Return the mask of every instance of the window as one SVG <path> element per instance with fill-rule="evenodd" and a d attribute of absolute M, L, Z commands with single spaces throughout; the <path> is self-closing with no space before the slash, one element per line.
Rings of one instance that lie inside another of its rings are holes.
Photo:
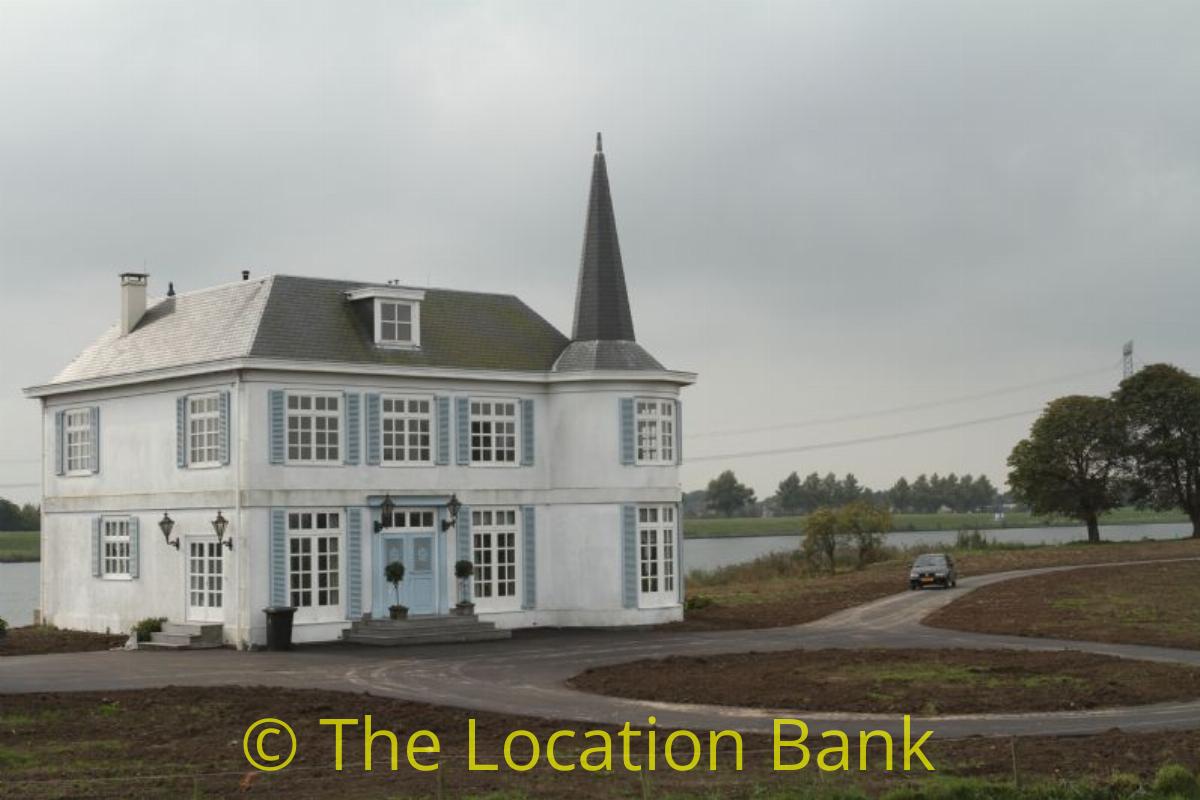
<path fill-rule="evenodd" d="M 341 516 L 339 512 L 307 511 L 288 513 L 288 581 L 290 605 L 297 607 L 297 618 L 303 621 L 315 621 L 339 619 L 341 606 L 340 575 Z"/>
<path fill-rule="evenodd" d="M 519 599 L 517 593 L 517 513 L 515 509 L 473 509 L 471 513 L 472 557 L 474 566 L 473 583 L 473 595 L 475 600 L 491 608 L 508 606 L 519 607 Z"/>
<path fill-rule="evenodd" d="M 64 417 L 65 457 L 65 470 L 67 474 L 87 474 L 92 472 L 94 433 L 91 422 L 92 418 L 91 410 L 87 408 L 66 411 Z"/>
<path fill-rule="evenodd" d="M 101 575 L 106 578 L 130 578 L 130 558 L 131 554 L 130 543 L 129 522 L 128 518 L 104 518 L 102 522 L 101 545 Z"/>
<path fill-rule="evenodd" d="M 517 464 L 517 401 L 483 400 L 472 400 L 470 406 L 471 442 L 471 464 Z"/>
<path fill-rule="evenodd" d="M 427 510 L 407 510 L 399 509 L 392 512 L 390 519 L 386 518 L 382 520 L 384 529 L 403 529 L 432 530 L 434 526 L 434 512 Z"/>
<path fill-rule="evenodd" d="M 639 592 L 643 604 L 671 604 L 677 602 L 675 561 L 676 511 L 674 506 L 652 506 L 638 508 L 638 540 Z"/>
<path fill-rule="evenodd" d="M 382 463 L 387 464 L 429 464 L 432 460 L 432 398 L 425 397 L 383 396 L 381 403 Z"/>
<path fill-rule="evenodd" d="M 188 465 L 193 466 L 206 466 L 220 463 L 220 417 L 219 398 L 217 393 L 188 397 L 187 421 L 188 425 Z"/>
<path fill-rule="evenodd" d="M 419 306 L 416 302 L 385 299 L 377 299 L 375 304 L 376 318 L 376 344 L 414 347 L 419 345 Z"/>
<path fill-rule="evenodd" d="M 673 464 L 675 460 L 675 400 L 636 399 L 636 428 L 637 464 Z"/>
<path fill-rule="evenodd" d="M 208 608 L 212 609 L 221 608 L 223 604 L 223 560 L 222 545 L 215 541 L 190 540 L 188 544 L 188 555 L 189 617 L 197 609 Z"/>
<path fill-rule="evenodd" d="M 287 394 L 287 431 L 288 461 L 302 463 L 335 463 L 339 462 L 340 395 L 321 395 Z"/>

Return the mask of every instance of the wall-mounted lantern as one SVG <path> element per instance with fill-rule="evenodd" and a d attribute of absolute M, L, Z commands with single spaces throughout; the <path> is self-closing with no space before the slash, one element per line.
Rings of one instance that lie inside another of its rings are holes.
<path fill-rule="evenodd" d="M 375 533 L 379 533 L 385 527 L 391 527 L 395 505 L 389 493 L 386 493 L 380 505 L 380 518 L 374 524 L 374 529 Z"/>
<path fill-rule="evenodd" d="M 173 541 L 170 539 L 175 523 L 170 517 L 168 513 L 164 511 L 164 515 L 158 524 L 161 531 L 163 533 L 166 544 L 175 547 L 178 551 L 180 544 L 178 538 Z"/>
<path fill-rule="evenodd" d="M 219 509 L 216 519 L 211 521 L 212 526 L 218 540 L 218 546 L 223 545 L 232 551 L 233 547 L 231 539 L 225 538 L 226 533 L 229 521 L 225 518 Z"/>
<path fill-rule="evenodd" d="M 446 507 L 447 511 L 447 519 L 442 521 L 442 532 L 447 531 L 452 527 L 456 526 L 458 515 L 462 505 L 455 493 L 451 495 Z"/>

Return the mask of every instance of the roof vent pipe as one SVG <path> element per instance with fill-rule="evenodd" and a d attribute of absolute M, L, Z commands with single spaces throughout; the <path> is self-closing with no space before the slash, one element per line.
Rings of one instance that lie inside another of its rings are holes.
<path fill-rule="evenodd" d="M 121 315 L 120 322 L 122 335 L 130 333 L 140 320 L 146 308 L 148 273 L 120 273 L 121 291 Z"/>

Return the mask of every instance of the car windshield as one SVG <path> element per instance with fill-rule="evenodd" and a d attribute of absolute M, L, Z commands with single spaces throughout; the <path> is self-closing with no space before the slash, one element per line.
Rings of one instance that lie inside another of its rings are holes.
<path fill-rule="evenodd" d="M 918 557 L 914 563 L 914 567 L 933 567 L 945 565 L 945 557 L 941 555 L 931 555 L 927 554 Z"/>

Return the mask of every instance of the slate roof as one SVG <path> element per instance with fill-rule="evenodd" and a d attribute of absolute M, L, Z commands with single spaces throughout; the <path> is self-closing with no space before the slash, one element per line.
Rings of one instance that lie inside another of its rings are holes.
<path fill-rule="evenodd" d="M 663 366 L 640 345 L 635 341 L 593 340 L 589 341 L 570 342 L 559 357 L 554 366 L 555 371 L 562 372 L 600 370 L 664 370 Z"/>
<path fill-rule="evenodd" d="M 52 384 L 78 381 L 239 358 L 259 358 L 386 365 L 531 371 L 549 371 L 569 340 L 560 332 L 515 296 L 427 288 L 421 306 L 421 349 L 412 351 L 377 347 L 373 342 L 373 328 L 362 312 L 365 301 L 348 302 L 345 292 L 374 285 L 369 283 L 280 275 L 165 298 L 151 305 L 134 330 L 122 337 L 116 323 L 52 380 Z"/>

